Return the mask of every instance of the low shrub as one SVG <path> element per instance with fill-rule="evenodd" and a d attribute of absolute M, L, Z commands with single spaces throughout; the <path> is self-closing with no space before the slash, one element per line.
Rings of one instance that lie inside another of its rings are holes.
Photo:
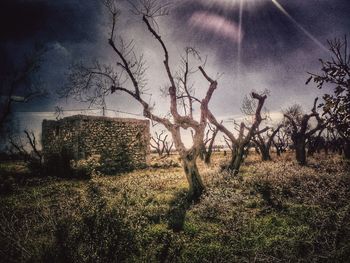
<path fill-rule="evenodd" d="M 54 241 L 49 249 L 46 249 L 40 260 L 41 262 L 124 262 L 128 261 L 132 262 L 133 257 L 137 256 L 139 252 L 139 248 L 135 233 L 130 223 L 126 221 L 125 212 L 124 207 L 109 208 L 105 199 L 101 196 L 99 188 L 94 185 L 90 185 L 88 199 L 88 203 L 80 209 L 82 211 L 76 216 L 72 216 L 60 219 L 57 223 L 54 233 Z"/>

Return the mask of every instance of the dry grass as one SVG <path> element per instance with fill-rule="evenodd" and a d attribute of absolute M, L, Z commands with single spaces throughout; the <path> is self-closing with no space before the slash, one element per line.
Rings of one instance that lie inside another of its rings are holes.
<path fill-rule="evenodd" d="M 246 160 L 239 177 L 219 172 L 221 163 L 230 157 L 215 153 L 210 167 L 200 161 L 199 165 L 207 190 L 198 204 L 187 204 L 186 197 L 187 183 L 181 167 L 151 168 L 115 176 L 94 176 L 89 180 L 70 180 L 55 178 L 28 178 L 28 182 L 11 181 L 15 186 L 0 198 L 0 255 L 9 262 L 30 261 L 39 261 L 63 262 L 67 260 L 74 262 L 107 262 L 118 255 L 119 262 L 331 262 L 343 262 L 350 253 L 350 248 L 347 240 L 350 236 L 350 184 L 349 165 L 338 156 L 318 156 L 309 160 L 309 165 L 305 167 L 298 166 L 290 153 L 268 162 L 260 162 L 259 156 L 251 155 Z M 178 162 L 177 156 L 172 156 L 172 161 L 166 161 L 173 164 Z"/>

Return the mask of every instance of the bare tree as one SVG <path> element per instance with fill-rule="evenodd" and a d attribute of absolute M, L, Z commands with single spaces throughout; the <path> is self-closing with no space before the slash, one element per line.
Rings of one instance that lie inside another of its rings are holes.
<path fill-rule="evenodd" d="M 318 98 L 317 97 L 314 101 L 313 107 L 310 114 L 303 114 L 300 106 L 295 105 L 288 109 L 284 112 L 284 116 L 286 120 L 285 124 L 289 129 L 294 146 L 295 147 L 296 159 L 300 165 L 306 165 L 306 146 L 307 140 L 309 140 L 311 136 L 321 129 L 325 128 L 325 122 L 321 118 L 316 110 Z M 310 127 L 310 121 L 311 117 L 315 119 L 317 123 L 315 127 L 313 128 Z"/>
<path fill-rule="evenodd" d="M 24 132 L 26 136 L 28 142 L 34 154 L 39 161 L 40 165 L 42 164 L 42 156 L 41 152 L 38 148 L 38 146 L 36 138 L 33 131 L 30 131 L 24 130 Z"/>
<path fill-rule="evenodd" d="M 24 130 L 25 137 L 25 141 L 20 137 L 15 137 L 11 135 L 9 137 L 9 142 L 10 144 L 13 148 L 15 153 L 19 155 L 26 162 L 38 163 L 40 166 L 42 163 L 42 156 L 41 152 L 38 148 L 38 143 L 35 135 L 33 131 Z"/>
<path fill-rule="evenodd" d="M 150 146 L 158 153 L 159 157 L 163 156 L 164 150 L 163 136 L 165 131 L 163 129 L 160 133 L 156 132 L 155 133 L 155 138 L 153 135 L 151 138 Z M 167 135 L 164 136 L 167 137 Z"/>
<path fill-rule="evenodd" d="M 253 102 L 253 100 L 257 101 L 256 107 L 254 106 L 248 106 L 254 109 L 254 113 L 252 125 L 249 127 L 242 121 L 240 125 L 238 131 L 239 133 L 237 138 L 233 132 L 229 131 L 223 124 L 218 122 L 213 114 L 209 110 L 208 114 L 208 118 L 212 124 L 216 126 L 218 130 L 224 133 L 230 141 L 232 145 L 231 147 L 232 153 L 231 161 L 227 167 L 228 170 L 237 175 L 243 160 L 243 156 L 246 148 L 250 142 L 252 138 L 258 134 L 266 131 L 266 128 L 260 131 L 258 130 L 259 126 L 263 119 L 261 115 L 261 112 L 267 96 L 266 94 L 262 95 L 252 91 L 251 96 Z"/>
<path fill-rule="evenodd" d="M 258 132 L 253 138 L 254 143 L 258 146 L 260 153 L 261 153 L 262 161 L 266 161 L 271 160 L 270 150 L 273 143 L 275 137 L 278 132 L 282 127 L 284 125 L 280 124 L 276 129 L 272 129 L 272 133 L 270 135 L 268 131 L 267 130 L 266 135 L 262 135 L 264 134 Z"/>
<path fill-rule="evenodd" d="M 323 148 L 327 153 L 328 151 L 326 148 L 326 143 L 323 133 L 326 127 L 322 127 L 318 132 L 318 133 L 311 136 L 307 141 L 307 155 L 309 156 L 313 156 L 316 152 L 319 153 Z"/>
<path fill-rule="evenodd" d="M 62 107 L 60 106 L 56 106 L 55 108 L 55 112 L 56 120 L 58 120 L 62 119 L 64 111 Z"/>
<path fill-rule="evenodd" d="M 205 147 L 204 148 L 204 160 L 205 164 L 210 164 L 211 160 L 211 156 L 212 154 L 215 141 L 217 135 L 219 131 L 217 127 L 214 127 L 208 123 L 208 126 L 209 128 L 206 135 L 206 139 L 204 142 Z M 211 133 L 210 137 L 209 134 L 209 133 Z M 207 145 L 208 143 L 208 147 Z"/>
<path fill-rule="evenodd" d="M 153 135 L 151 138 L 150 146 L 158 153 L 159 157 L 162 157 L 165 153 L 168 157 L 169 156 L 173 146 L 173 142 L 169 142 L 168 138 L 168 134 L 164 133 L 167 131 L 163 130 L 160 133 L 156 132 L 155 133 L 155 138 Z"/>
<path fill-rule="evenodd" d="M 343 39 L 335 39 L 328 42 L 332 56 L 326 61 L 320 59 L 321 65 L 321 73 L 316 74 L 310 73 L 310 77 L 305 84 L 308 84 L 312 79 L 316 84 L 319 89 L 330 86 L 334 87 L 334 92 L 330 94 L 327 93 L 323 96 L 324 102 L 320 105 L 323 109 L 324 112 L 323 116 L 328 120 L 328 127 L 336 129 L 343 140 L 344 155 L 346 159 L 350 159 L 350 53 L 347 38 L 345 35 Z"/>
<path fill-rule="evenodd" d="M 277 157 L 278 156 L 279 156 L 287 150 L 290 144 L 290 138 L 289 133 L 288 133 L 286 128 L 285 128 L 282 123 L 282 127 L 280 128 L 275 136 L 274 140 L 272 142 L 276 150 Z"/>
<path fill-rule="evenodd" d="M 234 150 L 232 143 L 229 138 L 228 138 L 225 136 L 223 136 L 225 143 L 228 149 L 232 152 L 233 152 L 233 148 Z"/>
<path fill-rule="evenodd" d="M 195 93 L 194 84 L 190 82 L 190 77 L 198 71 L 198 69 L 191 67 L 190 62 L 190 57 L 194 58 L 199 61 L 202 61 L 199 51 L 192 47 L 185 47 L 185 54 L 181 58 L 181 63 L 180 68 L 176 74 L 175 79 L 177 86 L 177 98 L 182 108 L 184 114 L 189 116 L 193 118 L 194 104 L 198 99 L 194 97 Z"/>
<path fill-rule="evenodd" d="M 325 141 L 326 139 L 326 145 L 325 150 L 327 155 L 329 149 L 333 153 L 337 153 L 340 155 L 344 154 L 343 153 L 344 143 L 343 139 L 339 134 L 337 130 L 333 128 L 327 127 Z"/>
<path fill-rule="evenodd" d="M 17 156 L 22 160 L 26 162 L 29 160 L 30 155 L 25 148 L 26 143 L 23 142 L 22 138 L 15 136 L 11 134 L 9 137 L 9 143 L 10 147 L 9 150 L 12 155 L 16 155 Z"/>
<path fill-rule="evenodd" d="M 142 17 L 142 21 L 149 33 L 153 36 L 160 46 L 164 56 L 163 64 L 164 66 L 164 72 L 169 82 L 169 87 L 166 94 L 170 101 L 170 117 L 163 117 L 153 113 L 153 109 L 143 97 L 146 88 L 148 83 L 145 77 L 146 66 L 143 56 L 137 56 L 133 42 L 127 43 L 122 39 L 116 41 L 116 23 L 120 12 L 114 1 L 104 1 L 111 18 L 111 29 L 108 41 L 109 45 L 114 53 L 117 67 L 98 64 L 88 67 L 80 63 L 72 67 L 69 79 L 69 84 L 64 90 L 63 95 L 70 96 L 80 100 L 87 100 L 94 103 L 99 102 L 97 99 L 115 93 L 123 93 L 128 95 L 142 106 L 144 117 L 161 124 L 169 131 L 172 136 L 175 147 L 181 157 L 184 170 L 189 186 L 189 197 L 194 200 L 198 199 L 205 188 L 196 163 L 203 140 L 206 124 L 207 126 L 208 105 L 213 93 L 217 87 L 217 82 L 209 77 L 202 66 L 198 67 L 199 71 L 210 84 L 203 99 L 194 99 L 199 105 L 200 115 L 197 121 L 189 110 L 182 115 L 179 110 L 180 105 L 179 90 L 180 88 L 172 69 L 170 62 L 170 56 L 166 44 L 158 31 L 156 18 L 167 13 L 166 5 L 160 1 L 147 1 L 145 0 L 133 5 L 134 13 Z M 181 137 L 181 129 L 190 129 L 194 130 L 193 144 L 191 148 L 187 149 L 184 144 Z M 186 93 L 181 96 L 186 100 L 192 101 L 192 94 Z M 189 54 L 188 50 L 185 50 L 185 54 Z M 152 87 L 156 80 L 152 80 Z M 184 80 L 188 77 L 183 76 Z"/>
<path fill-rule="evenodd" d="M 165 145 L 164 149 L 167 156 L 171 156 L 170 155 L 172 151 L 174 146 L 174 142 L 173 141 L 169 141 L 167 140 L 165 141 L 164 142 L 164 147 Z"/>
<path fill-rule="evenodd" d="M 0 131 L 4 126 L 6 121 L 11 113 L 14 104 L 19 103 L 26 103 L 38 97 L 42 96 L 46 93 L 41 86 L 33 80 L 33 76 L 39 71 L 42 61 L 43 54 L 48 50 L 41 46 L 36 46 L 33 52 L 29 55 L 25 57 L 20 63 L 19 67 L 10 72 L 0 76 Z"/>

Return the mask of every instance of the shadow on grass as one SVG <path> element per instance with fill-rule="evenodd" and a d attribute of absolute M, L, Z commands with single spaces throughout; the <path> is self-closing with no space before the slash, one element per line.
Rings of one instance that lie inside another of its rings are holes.
<path fill-rule="evenodd" d="M 187 190 L 181 190 L 177 192 L 176 192 L 174 197 L 172 201 L 171 201 L 169 205 L 170 207 L 167 217 L 168 217 L 168 225 L 169 229 L 171 229 L 175 232 L 179 232 L 183 230 L 184 223 L 186 215 L 186 213 L 189 208 L 191 204 L 191 202 L 189 199 Z"/>

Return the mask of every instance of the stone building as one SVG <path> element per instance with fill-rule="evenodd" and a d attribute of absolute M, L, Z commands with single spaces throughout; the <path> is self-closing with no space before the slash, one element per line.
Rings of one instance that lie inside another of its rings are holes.
<path fill-rule="evenodd" d="M 101 168 L 111 173 L 146 167 L 149 153 L 150 130 L 148 120 L 143 120 L 124 118 L 117 118 L 101 117 L 81 115 L 74 115 L 76 116 L 67 117 L 57 121 L 49 120 L 44 120 L 42 124 L 42 141 L 44 161 L 48 166 L 56 166 L 64 160 L 82 160 L 87 159 L 92 156 L 98 156 L 101 164 Z"/>

